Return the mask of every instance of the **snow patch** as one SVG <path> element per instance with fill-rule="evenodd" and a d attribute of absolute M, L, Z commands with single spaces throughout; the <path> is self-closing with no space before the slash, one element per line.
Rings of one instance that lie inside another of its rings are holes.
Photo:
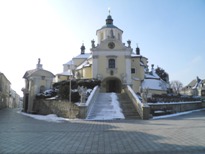
<path fill-rule="evenodd" d="M 44 115 L 40 115 L 30 114 L 19 111 L 17 113 L 21 114 L 25 116 L 27 116 L 33 118 L 37 120 L 41 120 L 49 122 L 52 122 L 61 123 L 61 122 L 70 120 L 71 119 L 61 118 L 63 117 L 58 117 L 58 116 L 54 114 Z"/>
<path fill-rule="evenodd" d="M 122 109 L 120 107 L 116 93 L 100 93 L 97 98 L 96 102 L 93 105 L 93 107 L 91 111 L 86 119 L 87 120 L 108 120 L 121 119 L 125 119 L 123 112 L 122 114 Z"/>

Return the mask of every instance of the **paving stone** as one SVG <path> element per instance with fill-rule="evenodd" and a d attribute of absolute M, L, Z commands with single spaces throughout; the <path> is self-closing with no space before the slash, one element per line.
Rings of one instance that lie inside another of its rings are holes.
<path fill-rule="evenodd" d="M 196 112 L 188 115 L 157 120 L 121 120 L 99 121 L 93 121 L 77 120 L 67 121 L 60 123 L 41 121 L 30 118 L 17 113 L 17 110 L 11 109 L 0 110 L 0 153 L 3 154 L 66 154 L 74 153 L 83 154 L 97 153 L 114 154 L 124 153 L 132 154 L 130 153 L 141 154 L 155 154 L 153 153 L 161 154 L 200 154 L 205 153 L 205 140 L 204 136 L 205 132 L 205 111 Z"/>

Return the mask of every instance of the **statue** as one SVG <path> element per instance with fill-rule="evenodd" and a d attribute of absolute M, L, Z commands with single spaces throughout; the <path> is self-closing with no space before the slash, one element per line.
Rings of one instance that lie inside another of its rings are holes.
<path fill-rule="evenodd" d="M 39 57 L 38 59 L 38 64 L 40 64 L 40 60 L 41 61 Z"/>
<path fill-rule="evenodd" d="M 127 82 L 127 76 L 124 72 L 122 75 L 121 73 L 121 78 L 124 84 L 125 83 Z"/>
<path fill-rule="evenodd" d="M 128 44 L 129 49 L 131 46 L 131 40 L 128 40 L 127 42 Z"/>
<path fill-rule="evenodd" d="M 95 41 L 93 40 L 91 41 L 92 45 L 92 48 L 95 48 Z"/>
<path fill-rule="evenodd" d="M 83 104 L 86 103 L 87 90 L 86 86 L 85 89 L 82 85 L 81 88 L 79 85 L 78 87 L 78 91 L 81 97 L 81 102 L 79 103 Z"/>

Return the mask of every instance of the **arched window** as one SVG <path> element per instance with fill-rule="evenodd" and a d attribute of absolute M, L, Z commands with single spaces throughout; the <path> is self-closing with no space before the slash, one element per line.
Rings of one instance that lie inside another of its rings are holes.
<path fill-rule="evenodd" d="M 121 37 L 119 32 L 118 34 L 118 40 L 122 41 L 121 40 Z"/>
<path fill-rule="evenodd" d="M 109 59 L 108 62 L 108 67 L 111 68 L 115 68 L 115 59 Z"/>

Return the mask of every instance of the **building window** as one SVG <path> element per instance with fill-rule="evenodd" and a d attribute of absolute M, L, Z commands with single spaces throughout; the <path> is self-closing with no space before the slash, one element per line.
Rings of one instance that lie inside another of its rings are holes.
<path fill-rule="evenodd" d="M 134 74 L 135 74 L 135 68 L 131 68 L 131 73 Z"/>
<path fill-rule="evenodd" d="M 45 76 L 42 76 L 42 80 L 45 80 Z"/>
<path fill-rule="evenodd" d="M 115 68 L 115 59 L 109 59 L 108 62 L 108 68 Z"/>
<path fill-rule="evenodd" d="M 118 40 L 122 41 L 121 40 L 120 33 L 118 33 Z"/>

